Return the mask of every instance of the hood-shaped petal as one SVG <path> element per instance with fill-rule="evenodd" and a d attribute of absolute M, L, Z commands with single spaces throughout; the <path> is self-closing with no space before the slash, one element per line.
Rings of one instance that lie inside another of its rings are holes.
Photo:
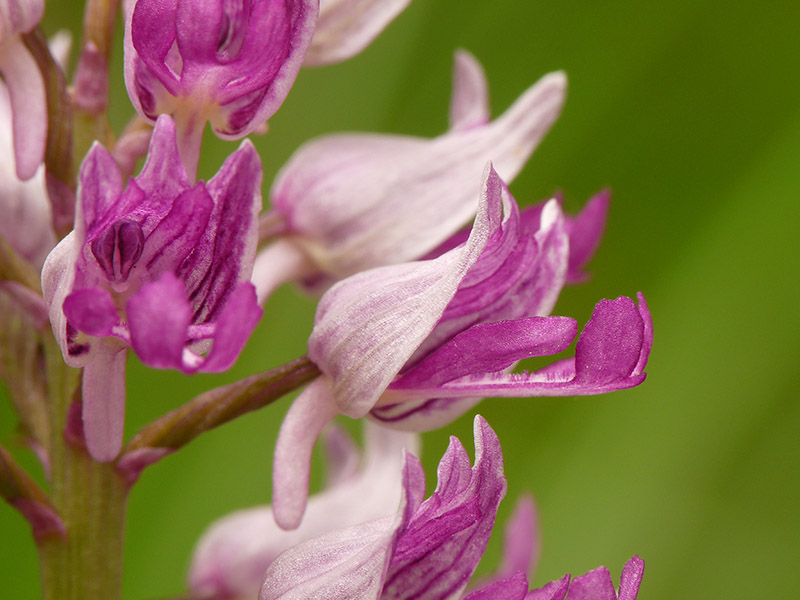
<path fill-rule="evenodd" d="M 381 595 L 384 579 L 400 532 L 406 527 L 424 492 L 424 472 L 417 458 L 405 452 L 401 479 L 403 494 L 395 515 L 381 518 L 345 529 L 331 532 L 303 543 L 284 552 L 272 563 L 266 573 L 258 600 L 302 600 L 319 596 L 332 600 L 377 600 Z"/>
<path fill-rule="evenodd" d="M 377 600 L 380 596 L 383 574 L 390 556 L 395 529 L 398 525 L 395 517 L 389 516 L 323 535 L 293 547 L 282 554 L 268 568 L 259 596 L 259 600 L 304 600 L 323 597 L 329 600 Z"/>
<path fill-rule="evenodd" d="M 125 79 L 129 94 L 138 112 L 152 123 L 159 114 L 174 114 L 181 123 L 193 122 L 195 128 L 210 119 L 216 133 L 225 139 L 238 139 L 253 131 L 276 111 L 288 93 L 301 65 L 312 36 L 318 12 L 318 0 L 248 0 L 236 3 L 219 0 L 140 0 L 127 10 L 125 44 Z"/>
<path fill-rule="evenodd" d="M 383 267 L 364 272 L 344 280 L 327 292 L 320 302 L 315 319 L 314 329 L 309 340 L 309 355 L 333 381 L 333 395 L 341 412 L 352 417 L 364 416 L 437 323 L 456 291 L 460 282 L 479 257 L 492 233 L 499 225 L 501 210 L 499 200 L 484 195 L 481 199 L 479 210 L 470 238 L 465 245 L 434 260 Z"/>
<path fill-rule="evenodd" d="M 401 497 L 401 471 L 403 463 L 403 449 L 416 453 L 419 445 L 417 435 L 388 431 L 365 421 L 365 451 L 361 467 L 318 494 L 310 498 L 304 519 L 298 529 L 287 531 L 280 529 L 274 521 L 272 509 L 266 506 L 236 512 L 214 523 L 199 541 L 193 557 L 189 575 L 190 588 L 196 596 L 210 599 L 234 597 L 256 597 L 268 566 L 286 549 L 333 530 L 343 529 L 395 513 Z M 331 429 L 326 437 L 329 460 L 346 455 L 345 463 L 358 462 L 358 456 L 352 457 L 352 443 L 341 430 Z M 342 456 L 336 451 L 343 446 L 347 448 Z"/>
<path fill-rule="evenodd" d="M 479 416 L 474 421 L 475 451 L 475 465 L 470 469 L 469 458 L 458 440 L 454 438 L 439 465 L 437 487 L 433 495 L 420 505 L 399 535 L 387 574 L 382 597 L 387 600 L 418 597 L 423 591 L 426 598 L 433 600 L 457 597 L 466 586 L 484 552 L 494 524 L 497 508 L 506 491 L 502 452 L 496 435 L 483 418 Z"/>
<path fill-rule="evenodd" d="M 518 173 L 558 115 L 564 99 L 566 80 L 562 73 L 554 73 L 546 76 L 526 92 L 499 118 L 483 125 L 456 129 L 432 140 L 391 135 L 343 134 L 319 138 L 301 147 L 279 173 L 271 192 L 272 205 L 285 220 L 288 235 L 315 263 L 322 274 L 335 280 L 372 267 L 417 259 L 433 249 L 464 225 L 475 212 L 474 196 L 476 184 L 487 161 L 492 160 L 503 180 L 510 181 Z"/>
<path fill-rule="evenodd" d="M 316 66 L 335 63 L 351 58 L 366 48 L 396 16 L 410 4 L 411 0 L 320 0 L 319 17 L 304 63 L 305 66 Z"/>

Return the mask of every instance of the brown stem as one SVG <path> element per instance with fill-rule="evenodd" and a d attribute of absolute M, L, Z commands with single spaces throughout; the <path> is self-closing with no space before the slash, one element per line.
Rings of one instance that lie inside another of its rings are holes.
<path fill-rule="evenodd" d="M 320 375 L 318 367 L 306 357 L 302 357 L 282 366 L 209 391 L 202 394 L 146 426 L 129 441 L 117 462 L 117 468 L 133 483 L 142 469 L 165 455 L 182 447 L 201 434 L 242 415 L 262 408 Z"/>

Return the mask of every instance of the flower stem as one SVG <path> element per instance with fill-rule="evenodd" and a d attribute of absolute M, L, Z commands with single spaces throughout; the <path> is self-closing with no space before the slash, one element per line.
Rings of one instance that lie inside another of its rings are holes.
<path fill-rule="evenodd" d="M 71 404 L 79 399 L 80 379 L 78 371 L 65 365 L 55 340 L 50 338 L 45 344 L 53 424 L 51 450 L 51 503 L 63 520 L 66 533 L 64 537 L 49 537 L 39 544 L 42 584 L 42 599 L 47 600 L 114 600 L 120 598 L 121 592 L 124 515 L 128 486 L 112 465 L 93 462 L 79 438 L 63 434 L 68 428 L 67 422 Z"/>

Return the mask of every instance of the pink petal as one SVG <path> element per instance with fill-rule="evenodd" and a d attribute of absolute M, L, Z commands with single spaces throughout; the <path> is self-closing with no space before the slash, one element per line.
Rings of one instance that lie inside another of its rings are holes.
<path fill-rule="evenodd" d="M 550 582 L 541 588 L 530 591 L 525 598 L 525 600 L 563 600 L 567 595 L 570 583 L 570 575 L 567 574 L 560 579 Z"/>
<path fill-rule="evenodd" d="M 206 359 L 199 368 L 204 372 L 223 372 L 230 368 L 238 357 L 249 337 L 260 319 L 263 312 L 257 303 L 254 286 L 249 282 L 242 282 L 236 287 L 216 321 L 216 333 L 213 339 L 213 346 Z"/>
<path fill-rule="evenodd" d="M 527 579 L 523 573 L 517 573 L 507 578 L 495 582 L 478 590 L 472 592 L 465 597 L 464 600 L 525 600 L 528 592 L 528 583 Z"/>
<path fill-rule="evenodd" d="M 500 206 L 483 196 L 472 233 L 466 245 L 434 260 L 379 268 L 353 276 L 335 286 L 324 295 L 318 307 L 314 329 L 309 340 L 309 355 L 334 382 L 332 392 L 340 411 L 352 417 L 363 417 L 374 405 L 381 394 L 433 328 L 453 296 L 461 280 L 480 255 L 488 240 L 493 222 L 499 226 Z"/>
<path fill-rule="evenodd" d="M 485 73 L 482 67 L 472 54 L 464 50 L 458 50 L 455 55 L 453 71 L 453 89 L 451 95 L 449 123 L 451 131 L 467 130 L 477 126 L 485 125 L 490 119 L 488 87 Z"/>
<path fill-rule="evenodd" d="M 8 88 L 13 118 L 13 135 L 17 176 L 22 180 L 28 180 L 34 175 L 44 159 L 48 121 L 44 82 L 36 62 L 19 38 L 7 41 L 0 50 L 0 70 Z"/>
<path fill-rule="evenodd" d="M 304 62 L 304 66 L 316 66 L 341 62 L 359 53 L 369 45 L 392 20 L 410 4 L 411 0 L 321 0 L 317 25 Z"/>
<path fill-rule="evenodd" d="M 644 562 L 637 554 L 627 562 L 623 568 L 620 581 L 618 600 L 636 600 L 643 576 L 644 570 Z"/>
<path fill-rule="evenodd" d="M 275 209 L 284 215 L 289 231 L 326 274 L 339 278 L 373 267 L 416 259 L 432 250 L 465 224 L 475 212 L 474 196 L 480 185 L 482 172 L 488 160 L 492 160 L 501 177 L 508 182 L 517 174 L 556 118 L 563 102 L 566 82 L 562 73 L 547 75 L 526 92 L 500 117 L 487 125 L 463 131 L 450 132 L 432 140 L 383 135 L 335 135 L 312 141 L 298 150 L 276 179 L 271 195 Z"/>
<path fill-rule="evenodd" d="M 182 357 L 187 338 L 187 333 L 191 320 L 191 310 L 184 285 L 171 272 L 165 272 L 157 281 L 145 284 L 140 289 L 128 302 L 126 308 L 131 337 L 131 344 L 142 362 L 154 368 L 173 368 L 180 369 L 184 367 Z"/>
<path fill-rule="evenodd" d="M 604 567 L 600 567 L 573 579 L 569 587 L 569 600 L 617 600 L 617 595 L 609 571 Z"/>
<path fill-rule="evenodd" d="M 117 456 L 121 448 L 123 437 L 125 402 L 125 363 L 127 355 L 126 349 L 111 348 L 101 343 L 99 348 L 92 354 L 92 360 L 84 367 L 82 388 L 83 416 L 83 426 L 86 443 L 90 455 L 98 462 L 110 462 Z"/>
<path fill-rule="evenodd" d="M 110 294 L 105 290 L 97 288 L 89 288 L 74 292 L 65 299 L 63 310 L 69 321 L 79 330 L 95 337 L 110 336 L 114 327 L 120 323 L 119 315 Z"/>
<path fill-rule="evenodd" d="M 322 430 L 338 412 L 330 395 L 328 379 L 324 376 L 318 378 L 308 386 L 292 404 L 283 421 L 275 447 L 273 474 L 273 499 L 272 503 L 275 520 L 281 528 L 289 530 L 299 526 L 305 510 L 308 493 L 311 453 L 317 438 Z"/>

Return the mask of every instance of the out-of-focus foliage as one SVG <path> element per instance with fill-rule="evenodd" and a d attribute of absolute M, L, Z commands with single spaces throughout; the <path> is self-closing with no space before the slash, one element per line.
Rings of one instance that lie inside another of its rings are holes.
<path fill-rule="evenodd" d="M 561 188 L 573 213 L 597 189 L 610 185 L 613 196 L 608 232 L 592 266 L 592 282 L 566 290 L 555 312 L 586 320 L 597 299 L 645 291 L 654 317 L 656 340 L 644 386 L 604 397 L 484 401 L 479 407 L 502 441 L 510 490 L 498 522 L 504 522 L 518 493 L 531 489 L 538 499 L 543 533 L 542 559 L 535 583 L 606 564 L 615 574 L 635 552 L 647 561 L 641 597 L 656 600 L 688 596 L 737 599 L 794 597 L 790 587 L 800 549 L 800 436 L 800 386 L 797 369 L 800 317 L 796 308 L 800 273 L 796 240 L 800 183 L 800 4 L 784 1 L 769 3 L 677 0 L 663 3 L 417 0 L 363 55 L 343 64 L 302 72 L 266 136 L 257 139 L 267 183 L 298 144 L 314 135 L 341 129 L 434 135 L 444 130 L 453 50 L 464 46 L 476 55 L 488 72 L 495 115 L 544 72 L 564 68 L 571 82 L 564 115 L 510 189 L 521 203 L 538 201 Z M 190 549 L 206 524 L 226 511 L 268 501 L 272 445 L 287 399 L 200 439 L 146 472 L 130 497 L 126 552 L 125 599 L 151 599 L 181 593 Z M 235 369 L 224 376 L 191 378 L 130 365 L 128 432 L 207 387 L 277 365 L 303 353 L 315 304 L 287 288 L 270 300 L 263 321 Z M 10 508 L 0 506 L 0 559 L 4 598 L 33 598 L 38 590 L 35 551 L 25 524 Z M 425 436 L 425 464 L 431 470 L 451 433 L 469 440 L 472 417 L 465 416 L 451 427 Z M 77 28 L 78 2 L 49 2 L 44 26 L 49 34 L 65 24 Z M 118 131 L 133 112 L 123 90 L 119 51 L 112 113 Z M 199 173 L 208 177 L 234 148 L 209 138 Z M 7 444 L 13 435 L 12 415 L 6 401 L 0 403 L 0 440 Z M 495 539 L 482 568 L 489 569 L 500 547 Z"/>

